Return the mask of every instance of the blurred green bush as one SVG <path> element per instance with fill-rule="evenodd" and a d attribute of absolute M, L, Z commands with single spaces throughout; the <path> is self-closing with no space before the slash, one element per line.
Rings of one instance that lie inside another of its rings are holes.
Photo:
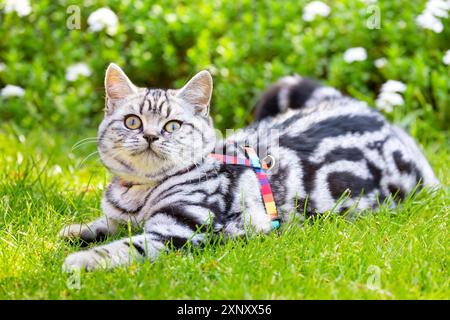
<path fill-rule="evenodd" d="M 179 87 L 200 69 L 207 68 L 214 74 L 215 86 L 212 112 L 219 128 L 242 126 L 251 121 L 252 107 L 261 92 L 267 85 L 283 75 L 297 73 L 321 80 L 373 105 L 382 84 L 391 78 L 407 84 L 404 105 L 396 107 L 390 117 L 412 126 L 417 119 L 425 120 L 426 126 L 420 128 L 426 132 L 427 127 L 448 130 L 450 119 L 450 68 L 443 63 L 443 57 L 450 46 L 450 19 L 442 19 L 444 30 L 439 33 L 420 28 L 415 20 L 424 9 L 426 1 L 325 1 L 331 8 L 329 16 L 306 21 L 302 18 L 303 8 L 308 1 L 236 1 L 214 0 L 179 1 L 173 0 L 147 1 L 115 0 L 111 1 L 90 0 L 82 2 L 42 0 L 31 3 L 31 13 L 22 17 L 15 13 L 7 13 L 0 9 L 0 63 L 5 65 L 0 74 L 0 89 L 11 83 L 25 89 L 25 97 L 0 98 L 0 117 L 3 122 L 13 122 L 24 129 L 41 125 L 62 130 L 80 130 L 96 126 L 101 116 L 104 102 L 103 78 L 107 63 L 114 62 L 121 65 L 133 81 L 140 86 L 159 87 Z M 104 31 L 91 33 L 87 21 L 90 14 L 101 7 L 108 7 L 117 14 L 119 22 L 117 33 L 109 35 Z M 92 76 L 81 76 L 75 81 L 66 80 L 67 67 L 80 62 L 86 63 L 92 71 Z M 367 60 L 358 62 L 346 63 L 342 54 L 351 47 L 364 47 L 367 52 Z M 74 4 L 80 7 L 81 29 L 70 30 L 67 26 L 67 8 Z M 370 29 L 366 25 L 371 18 L 370 3 L 375 3 L 381 14 L 380 28 Z M 386 58 L 387 64 L 379 69 L 373 64 L 377 58 Z"/>

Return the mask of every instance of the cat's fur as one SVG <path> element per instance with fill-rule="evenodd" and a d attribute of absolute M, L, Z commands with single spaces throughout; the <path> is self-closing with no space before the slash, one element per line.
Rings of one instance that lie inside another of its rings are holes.
<path fill-rule="evenodd" d="M 386 122 L 382 115 L 364 103 L 342 95 L 336 90 L 297 76 L 283 78 L 265 94 L 255 110 L 258 122 L 222 141 L 216 141 L 216 134 L 209 116 L 209 105 L 212 89 L 212 79 L 207 71 L 200 72 L 180 90 L 168 90 L 136 88 L 117 65 L 109 65 L 105 82 L 107 96 L 105 116 L 98 130 L 98 147 L 102 161 L 115 176 L 104 193 L 102 204 L 104 216 L 89 224 L 67 226 L 60 235 L 71 238 L 78 237 L 88 242 L 97 240 L 108 234 L 114 234 L 119 226 L 130 222 L 144 227 L 141 234 L 71 254 L 65 260 L 64 269 L 84 268 L 88 270 L 129 264 L 133 260 L 155 259 L 168 243 L 178 248 L 189 242 L 195 245 L 201 244 L 210 233 L 219 232 L 228 237 L 240 236 L 248 232 L 271 232 L 271 221 L 264 208 L 257 177 L 253 169 L 223 164 L 207 156 L 214 148 L 244 157 L 241 145 L 249 145 L 259 150 L 260 156 L 270 154 L 275 157 L 276 166 L 268 175 L 282 223 L 297 213 L 312 215 L 332 209 L 342 212 L 354 207 L 355 212 L 374 208 L 385 199 L 395 194 L 400 198 L 410 193 L 418 184 L 430 186 L 438 183 L 433 171 L 415 143 L 403 130 Z M 126 129 L 123 118 L 129 114 L 139 115 L 143 122 L 143 131 Z M 169 134 L 161 129 L 172 118 L 183 122 L 180 129 Z M 156 141 L 148 143 L 144 135 L 155 137 Z M 347 196 L 337 201 L 346 190 Z"/>

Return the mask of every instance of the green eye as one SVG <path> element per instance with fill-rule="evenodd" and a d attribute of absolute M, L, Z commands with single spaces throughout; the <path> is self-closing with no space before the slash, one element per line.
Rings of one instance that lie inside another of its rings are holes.
<path fill-rule="evenodd" d="M 167 122 L 164 126 L 164 129 L 165 131 L 170 133 L 175 131 L 179 129 L 181 126 L 181 122 L 175 120 Z"/>
<path fill-rule="evenodd" d="M 133 115 L 129 115 L 125 118 L 124 122 L 125 126 L 129 129 L 133 130 L 138 129 L 142 127 L 142 123 L 141 119 L 137 116 Z"/>

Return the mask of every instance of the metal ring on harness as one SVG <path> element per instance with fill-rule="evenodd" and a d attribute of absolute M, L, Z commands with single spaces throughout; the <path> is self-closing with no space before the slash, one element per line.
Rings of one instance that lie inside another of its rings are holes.
<path fill-rule="evenodd" d="M 275 167 L 276 160 L 275 159 L 272 155 L 266 155 L 261 161 L 266 163 L 267 164 L 266 158 L 270 158 L 270 167 L 267 168 L 266 171 L 269 171 Z"/>

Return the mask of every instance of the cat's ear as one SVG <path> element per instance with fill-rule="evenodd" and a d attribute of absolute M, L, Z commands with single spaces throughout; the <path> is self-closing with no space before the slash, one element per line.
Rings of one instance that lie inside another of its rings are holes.
<path fill-rule="evenodd" d="M 208 115 L 209 111 L 209 104 L 211 99 L 213 86 L 213 81 L 211 75 L 207 70 L 203 70 L 195 75 L 186 85 L 177 92 L 176 97 L 183 100 L 193 107 L 196 113 L 199 113 L 203 115 Z"/>
<path fill-rule="evenodd" d="M 113 63 L 110 63 L 106 71 L 105 80 L 105 89 L 107 98 L 112 101 L 117 100 L 123 99 L 132 94 L 137 92 L 137 88 L 129 79 L 119 66 Z"/>

